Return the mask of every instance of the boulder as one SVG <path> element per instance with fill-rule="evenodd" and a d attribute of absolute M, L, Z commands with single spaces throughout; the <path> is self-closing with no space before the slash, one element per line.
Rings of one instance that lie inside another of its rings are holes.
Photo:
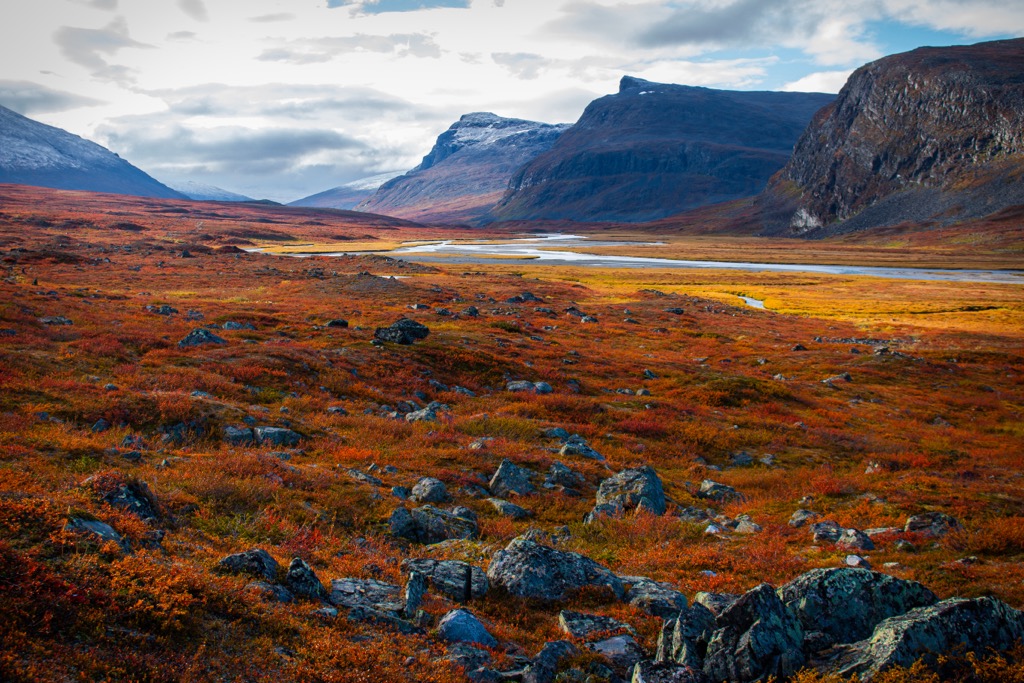
<path fill-rule="evenodd" d="M 636 633 L 632 627 L 611 617 L 583 613 L 567 610 L 562 610 L 559 615 L 559 627 L 570 637 L 583 640 L 592 640 L 591 636 L 595 634 L 603 634 L 627 632 Z"/>
<path fill-rule="evenodd" d="M 219 345 L 228 343 L 224 339 L 214 334 L 207 329 L 203 328 L 196 328 L 190 332 L 178 342 L 179 348 L 186 348 L 212 344 Z"/>
<path fill-rule="evenodd" d="M 941 537 L 952 531 L 958 531 L 963 529 L 961 523 L 952 516 L 939 512 L 930 512 L 908 517 L 903 531 L 910 533 L 921 533 L 928 536 Z"/>
<path fill-rule="evenodd" d="M 712 480 L 703 480 L 696 497 L 710 500 L 721 503 L 725 503 L 741 501 L 746 498 L 735 489 L 729 486 L 721 484 Z"/>
<path fill-rule="evenodd" d="M 324 600 L 328 594 L 326 589 L 310 566 L 300 558 L 294 558 L 291 562 L 285 580 L 285 585 L 296 596 L 314 600 Z"/>
<path fill-rule="evenodd" d="M 409 319 L 403 318 L 385 328 L 376 328 L 374 335 L 374 339 L 384 342 L 390 342 L 405 345 L 409 345 L 418 340 L 424 339 L 429 335 L 430 331 L 425 325 Z"/>
<path fill-rule="evenodd" d="M 406 571 L 416 571 L 427 577 L 434 590 L 452 600 L 463 602 L 484 597 L 488 592 L 489 584 L 486 574 L 482 569 L 461 561 L 453 560 L 439 560 L 425 558 L 421 559 L 410 559 L 403 562 L 401 567 Z"/>
<path fill-rule="evenodd" d="M 502 499 L 494 498 L 488 498 L 487 500 L 495 509 L 500 515 L 514 519 L 525 519 L 533 514 L 524 508 Z"/>
<path fill-rule="evenodd" d="M 797 528 L 802 527 L 810 521 L 819 517 L 818 513 L 804 509 L 800 509 L 793 513 L 788 523 L 790 527 Z"/>
<path fill-rule="evenodd" d="M 568 592 L 587 586 L 607 586 L 619 600 L 624 596 L 623 583 L 611 571 L 588 558 L 575 553 L 557 550 L 523 538 L 516 538 L 506 548 L 495 553 L 486 573 L 493 584 L 501 586 L 517 597 L 562 600 Z"/>
<path fill-rule="evenodd" d="M 622 516 L 624 512 L 622 505 L 618 501 L 597 505 L 584 517 L 584 524 L 588 525 L 592 524 L 598 520 L 604 518 L 617 518 Z"/>
<path fill-rule="evenodd" d="M 69 519 L 65 526 L 65 530 L 92 536 L 100 542 L 114 542 L 127 552 L 130 548 L 126 540 L 108 524 L 95 520 L 76 517 Z"/>
<path fill-rule="evenodd" d="M 665 584 L 646 579 L 632 583 L 625 597 L 625 601 L 634 606 L 652 615 L 667 619 L 677 616 L 681 610 L 686 609 L 687 603 L 685 595 Z"/>
<path fill-rule="evenodd" d="M 422 503 L 442 503 L 451 501 L 451 497 L 446 488 L 445 484 L 436 478 L 428 477 L 424 477 L 419 479 L 412 489 L 410 498 L 415 502 Z"/>
<path fill-rule="evenodd" d="M 499 643 L 487 630 L 485 626 L 471 613 L 464 609 L 457 609 L 449 612 L 442 618 L 438 625 L 438 634 L 443 640 L 453 643 L 459 642 L 468 643 L 474 643 L 488 647 L 496 647 Z"/>
<path fill-rule="evenodd" d="M 631 671 L 637 663 L 644 659 L 645 653 L 632 635 L 619 635 L 596 642 L 587 644 L 588 649 L 608 659 L 614 667 L 622 672 Z"/>
<path fill-rule="evenodd" d="M 563 456 L 578 456 L 601 461 L 605 459 L 602 455 L 592 448 L 587 441 L 578 435 L 575 434 L 568 437 L 558 453 Z"/>
<path fill-rule="evenodd" d="M 709 610 L 716 618 L 735 603 L 740 598 L 739 594 L 699 592 L 694 597 L 694 604 L 700 604 Z"/>
<path fill-rule="evenodd" d="M 810 525 L 809 529 L 812 533 L 814 542 L 817 543 L 829 542 L 834 543 L 838 541 L 845 529 L 832 521 L 829 520 L 816 523 Z"/>
<path fill-rule="evenodd" d="M 414 542 L 432 544 L 452 539 L 474 540 L 480 532 L 475 521 L 438 508 L 432 505 L 426 505 L 411 511 L 398 507 L 391 517 L 390 524 L 392 534 Z"/>
<path fill-rule="evenodd" d="M 506 391 L 513 392 L 534 392 L 536 388 L 533 382 L 522 380 L 517 380 L 506 383 Z"/>
<path fill-rule="evenodd" d="M 697 670 L 702 670 L 705 650 L 716 627 L 715 615 L 703 605 L 696 603 L 692 607 L 682 610 L 675 618 L 666 621 L 659 636 L 656 660 L 682 665 Z"/>
<path fill-rule="evenodd" d="M 366 608 L 381 612 L 397 615 L 403 612 L 406 604 L 399 586 L 371 579 L 342 578 L 331 581 L 331 589 L 327 599 L 332 605 L 352 609 L 358 607 Z"/>
<path fill-rule="evenodd" d="M 290 429 L 277 427 L 259 426 L 253 430 L 257 442 L 261 445 L 271 445 L 275 447 L 297 447 L 301 442 L 303 437 L 298 433 Z"/>
<path fill-rule="evenodd" d="M 126 511 L 147 522 L 155 522 L 158 516 L 154 497 L 144 481 L 133 481 L 121 484 L 114 489 L 103 494 L 101 499 L 112 507 Z"/>
<path fill-rule="evenodd" d="M 779 588 L 778 593 L 783 603 L 798 617 L 806 632 L 820 632 L 829 637 L 824 646 L 859 641 L 869 636 L 876 625 L 884 619 L 906 613 L 912 609 L 934 604 L 938 598 L 920 583 L 901 579 L 877 572 L 853 568 L 835 568 L 831 569 L 815 569 L 800 576 Z"/>
<path fill-rule="evenodd" d="M 630 683 L 707 683 L 707 679 L 701 670 L 688 667 L 664 662 L 645 661 L 639 663 L 634 667 Z"/>
<path fill-rule="evenodd" d="M 766 679 L 771 676 L 786 678 L 803 666 L 805 659 L 802 649 L 804 633 L 800 620 L 782 603 L 773 586 L 762 584 L 746 593 L 717 617 L 715 630 L 709 641 L 703 667 L 705 673 L 710 679 L 718 681 L 750 681 Z"/>
<path fill-rule="evenodd" d="M 531 481 L 533 473 L 529 470 L 518 466 L 508 459 L 504 459 L 490 481 L 489 486 L 492 493 L 497 496 L 524 495 L 532 493 L 536 490 Z"/>
<path fill-rule="evenodd" d="M 585 483 L 585 479 L 580 473 L 576 472 L 561 462 L 555 461 L 551 466 L 545 479 L 544 486 L 547 488 L 554 488 L 560 486 L 569 489 L 575 489 L 580 487 Z"/>
<path fill-rule="evenodd" d="M 272 582 L 276 579 L 279 568 L 278 562 L 264 550 L 255 548 L 247 551 L 226 556 L 218 562 L 217 567 L 223 571 L 236 574 L 246 574 L 258 578 L 262 578 Z"/>
<path fill-rule="evenodd" d="M 642 509 L 661 516 L 666 510 L 666 502 L 661 480 L 653 468 L 646 466 L 638 469 L 628 469 L 602 481 L 597 492 L 596 501 L 597 505 L 619 503 L 625 510 Z"/>
<path fill-rule="evenodd" d="M 427 577 L 423 574 L 417 571 L 410 571 L 404 592 L 405 602 L 402 611 L 402 615 L 407 618 L 414 618 L 422 603 L 423 599 L 427 591 Z"/>
<path fill-rule="evenodd" d="M 560 640 L 547 642 L 524 670 L 522 676 L 523 683 L 553 683 L 556 673 L 561 662 L 571 657 L 576 656 L 579 652 L 578 648 L 569 641 Z"/>
<path fill-rule="evenodd" d="M 236 446 L 248 446 L 253 444 L 255 440 L 255 436 L 252 429 L 247 427 L 225 426 L 222 431 L 224 442 Z"/>
<path fill-rule="evenodd" d="M 290 603 L 294 601 L 294 597 L 291 592 L 282 586 L 270 583 L 266 581 L 256 581 L 248 584 L 245 588 L 248 591 L 258 595 L 267 602 L 271 602 Z"/>
<path fill-rule="evenodd" d="M 870 637 L 856 644 L 840 647 L 826 666 L 843 676 L 858 676 L 865 681 L 893 666 L 908 667 L 921 658 L 928 664 L 934 664 L 938 656 L 957 648 L 970 652 L 1006 651 L 1024 638 L 1024 614 L 989 596 L 971 600 L 956 598 L 912 610 L 902 615 L 888 618 L 876 626 Z"/>
<path fill-rule="evenodd" d="M 870 537 L 864 533 L 856 529 L 848 528 L 841 533 L 836 541 L 837 548 L 848 551 L 861 551 L 872 550 L 876 547 Z"/>

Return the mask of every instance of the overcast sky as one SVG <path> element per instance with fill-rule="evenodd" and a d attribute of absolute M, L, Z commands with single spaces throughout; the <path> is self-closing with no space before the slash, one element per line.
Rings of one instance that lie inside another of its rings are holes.
<path fill-rule="evenodd" d="M 195 180 L 257 197 L 288 201 L 366 176 L 412 168 L 429 149 L 435 137 L 465 112 L 481 111 L 551 122 L 574 122 L 591 99 L 614 92 L 623 73 L 663 82 L 737 89 L 838 91 L 853 68 L 879 57 L 923 45 L 945 45 L 1024 35 L 1024 3 L 1017 0 L 4 0 L 0 13 L 0 105 L 97 141 L 163 181 Z"/>

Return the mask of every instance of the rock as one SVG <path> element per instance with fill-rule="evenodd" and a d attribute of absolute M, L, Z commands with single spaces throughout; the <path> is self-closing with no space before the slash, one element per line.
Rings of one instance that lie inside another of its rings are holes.
<path fill-rule="evenodd" d="M 223 329 L 231 331 L 246 330 L 255 330 L 256 328 L 250 323 L 241 323 L 234 321 L 227 321 L 222 325 Z"/>
<path fill-rule="evenodd" d="M 624 512 L 622 505 L 616 501 L 615 502 L 597 505 L 584 517 L 584 524 L 589 525 L 603 518 L 618 518 L 622 516 Z"/>
<path fill-rule="evenodd" d="M 625 470 L 608 479 L 602 481 L 597 492 L 596 501 L 598 505 L 618 503 L 626 510 L 642 509 L 657 515 L 663 515 L 666 510 L 666 503 L 661 481 L 653 468 L 646 466 L 641 468 Z"/>
<path fill-rule="evenodd" d="M 570 438 L 570 434 L 564 428 L 558 427 L 546 429 L 543 433 L 545 438 L 553 439 L 557 439 L 562 441 L 566 441 Z"/>
<path fill-rule="evenodd" d="M 560 486 L 569 489 L 574 489 L 582 486 L 585 482 L 584 477 L 559 461 L 555 461 L 550 467 L 544 483 L 544 488 L 555 488 Z"/>
<path fill-rule="evenodd" d="M 686 507 L 679 511 L 678 516 L 682 521 L 695 524 L 704 522 L 711 518 L 711 515 L 709 510 L 693 507 Z"/>
<path fill-rule="evenodd" d="M 499 467 L 489 482 L 489 487 L 492 493 L 498 496 L 525 495 L 535 492 L 535 488 L 531 481 L 533 472 L 518 466 L 508 459 L 503 459 Z"/>
<path fill-rule="evenodd" d="M 911 542 L 905 539 L 898 539 L 894 544 L 894 549 L 904 552 L 916 552 L 916 546 Z"/>
<path fill-rule="evenodd" d="M 285 584 L 294 595 L 314 600 L 321 600 L 327 598 L 327 590 L 313 571 L 306 562 L 299 558 L 294 558 L 291 562 L 285 580 Z"/>
<path fill-rule="evenodd" d="M 587 586 L 607 586 L 619 600 L 624 596 L 622 581 L 610 571 L 592 560 L 579 554 L 557 550 L 522 538 L 516 538 L 506 548 L 495 553 L 486 573 L 492 583 L 503 587 L 512 594 L 520 597 L 559 600 L 564 598 L 568 592 Z"/>
<path fill-rule="evenodd" d="M 809 528 L 813 535 L 813 539 L 815 543 L 829 542 L 834 543 L 838 540 L 845 530 L 833 521 L 825 521 L 811 524 Z"/>
<path fill-rule="evenodd" d="M 411 345 L 414 341 L 424 339 L 429 335 L 430 331 L 425 325 L 409 319 L 403 318 L 386 328 L 377 328 L 374 334 L 374 338 L 383 342 L 390 342 L 405 345 Z"/>
<path fill-rule="evenodd" d="M 491 654 L 486 651 L 473 646 L 469 643 L 457 642 L 448 646 L 446 656 L 443 658 L 463 668 L 467 671 L 473 671 L 484 667 L 490 664 L 492 660 Z"/>
<path fill-rule="evenodd" d="M 331 581 L 331 589 L 327 599 L 332 605 L 351 609 L 359 607 L 366 608 L 383 613 L 389 613 L 396 616 L 403 612 L 408 603 L 399 586 L 382 582 L 374 579 L 341 578 Z"/>
<path fill-rule="evenodd" d="M 372 475 L 353 469 L 345 468 L 341 470 L 354 480 L 363 483 L 376 487 L 383 487 L 384 483 L 382 480 Z"/>
<path fill-rule="evenodd" d="M 415 502 L 422 503 L 441 503 L 448 502 L 452 499 L 444 483 L 435 478 L 429 477 L 423 477 L 413 486 L 410 498 Z"/>
<path fill-rule="evenodd" d="M 332 415 L 345 416 L 349 415 L 348 411 L 342 406 L 329 406 L 326 410 L 327 413 Z"/>
<path fill-rule="evenodd" d="M 455 642 L 474 643 L 488 647 L 496 647 L 498 642 L 487 630 L 481 622 L 469 611 L 462 609 L 457 609 L 449 612 L 442 618 L 438 626 L 438 635 L 447 642 Z"/>
<path fill-rule="evenodd" d="M 867 558 L 854 554 L 845 556 L 844 563 L 847 567 L 864 569 L 869 570 L 872 568 L 870 562 Z"/>
<path fill-rule="evenodd" d="M 745 534 L 754 534 L 762 532 L 762 527 L 751 520 L 748 515 L 740 515 L 736 520 L 736 525 L 734 529 L 736 533 Z"/>
<path fill-rule="evenodd" d="M 438 412 L 443 411 L 447 411 L 450 409 L 448 405 L 437 402 L 432 402 L 421 410 L 408 412 L 405 416 L 406 422 L 420 422 L 418 421 L 434 422 L 438 422 Z"/>
<path fill-rule="evenodd" d="M 271 445 L 277 447 L 295 447 L 299 445 L 303 438 L 300 434 L 290 429 L 277 427 L 259 426 L 253 430 L 257 443 L 261 445 Z"/>
<path fill-rule="evenodd" d="M 135 481 L 119 485 L 117 488 L 103 494 L 100 499 L 113 507 L 129 512 L 144 521 L 155 522 L 158 517 L 155 500 L 146 483 L 142 481 Z"/>
<path fill-rule="evenodd" d="M 645 653 L 633 637 L 629 635 L 619 635 L 597 642 L 588 644 L 587 648 L 596 653 L 605 657 L 610 660 L 613 666 L 621 671 L 629 671 L 640 661 L 645 658 Z"/>
<path fill-rule="evenodd" d="M 712 634 L 716 627 L 716 616 L 704 605 L 696 603 L 691 607 L 682 611 L 674 618 L 666 621 L 659 636 L 656 660 L 672 662 L 700 671 L 703 667 L 704 654 Z"/>
<path fill-rule="evenodd" d="M 422 633 L 422 629 L 400 618 L 393 613 L 376 610 L 358 605 L 349 611 L 347 618 L 350 622 L 359 623 L 370 623 L 389 628 L 403 634 Z"/>
<path fill-rule="evenodd" d="M 886 618 L 902 614 L 916 608 L 934 604 L 938 599 L 931 591 L 918 583 L 863 569 L 847 568 L 815 569 L 800 576 L 778 589 L 780 598 L 802 623 L 806 631 L 819 631 L 829 636 L 829 644 L 850 643 L 866 638 L 877 624 Z"/>
<path fill-rule="evenodd" d="M 536 394 L 542 395 L 549 394 L 553 393 L 553 389 L 549 383 L 540 381 L 542 382 L 534 382 L 534 390 Z"/>
<path fill-rule="evenodd" d="M 864 533 L 856 529 L 849 528 L 844 530 L 836 541 L 837 548 L 844 550 L 855 550 L 859 551 L 872 550 L 876 547 L 870 537 Z"/>
<path fill-rule="evenodd" d="M 330 328 L 348 328 L 349 324 L 347 320 L 341 319 L 333 319 L 328 321 L 325 325 L 325 327 Z"/>
<path fill-rule="evenodd" d="M 205 328 L 195 328 L 177 343 L 180 348 L 186 348 L 204 345 L 213 344 L 219 345 L 228 343 L 224 339 L 217 336 Z"/>
<path fill-rule="evenodd" d="M 561 662 L 571 657 L 576 656 L 579 652 L 578 648 L 569 641 L 560 640 L 547 642 L 524 670 L 522 678 L 523 683 L 554 683 L 555 675 Z"/>
<path fill-rule="evenodd" d="M 487 500 L 495 509 L 500 515 L 514 519 L 523 519 L 529 517 L 532 513 L 524 508 L 504 500 L 496 498 L 488 498 Z"/>
<path fill-rule="evenodd" d="M 706 675 L 713 680 L 748 681 L 763 679 L 773 676 L 786 678 L 804 665 L 805 659 L 802 649 L 804 631 L 800 621 L 781 601 L 774 588 L 767 584 L 762 584 L 746 593 L 717 617 L 716 628 L 709 641 L 703 668 Z"/>
<path fill-rule="evenodd" d="M 462 602 L 483 598 L 488 592 L 489 584 L 486 574 L 482 569 L 461 561 L 451 560 L 437 560 L 425 558 L 405 560 L 402 564 L 403 570 L 419 572 L 428 578 L 431 585 L 435 591 L 450 599 Z"/>
<path fill-rule="evenodd" d="M 930 666 L 936 663 L 937 656 L 957 648 L 973 653 L 1008 650 L 1024 638 L 1024 614 L 989 596 L 971 600 L 956 598 L 912 610 L 902 615 L 890 617 L 876 626 L 869 639 L 841 648 L 829 662 L 829 668 L 842 676 L 857 676 L 865 681 L 893 666 L 908 667 L 921 658 Z"/>
<path fill-rule="evenodd" d="M 102 433 L 110 429 L 112 425 L 105 419 L 101 418 L 94 423 L 91 428 L 91 431 L 95 433 Z"/>
<path fill-rule="evenodd" d="M 63 528 L 67 531 L 81 533 L 93 536 L 100 542 L 114 542 L 126 552 L 130 550 L 129 545 L 125 539 L 109 525 L 100 521 L 78 517 L 71 517 Z"/>
<path fill-rule="evenodd" d="M 685 596 L 680 592 L 665 584 L 646 579 L 632 583 L 625 597 L 626 602 L 652 615 L 667 619 L 677 616 L 688 605 Z"/>
<path fill-rule="evenodd" d="M 421 605 L 424 596 L 427 590 L 427 579 L 425 575 L 416 571 L 409 572 L 409 575 L 405 590 L 405 604 L 402 611 L 402 615 L 407 618 L 411 618 L 415 616 Z"/>
<path fill-rule="evenodd" d="M 508 382 L 506 385 L 506 391 L 513 392 L 531 392 L 535 391 L 535 386 L 533 382 L 522 380 Z"/>
<path fill-rule="evenodd" d="M 474 540 L 479 532 L 476 522 L 438 508 L 431 504 L 410 511 L 398 507 L 392 516 L 390 522 L 392 534 L 414 542 L 432 544 L 451 539 Z"/>
<path fill-rule="evenodd" d="M 740 596 L 735 594 L 702 592 L 698 592 L 694 597 L 694 604 L 699 604 L 708 609 L 716 618 L 739 600 Z"/>
<path fill-rule="evenodd" d="M 788 523 L 790 527 L 797 528 L 803 527 L 808 522 L 819 517 L 819 513 L 804 509 L 799 509 L 792 515 Z"/>
<path fill-rule="evenodd" d="M 575 434 L 568 437 L 558 453 L 563 456 L 579 456 L 596 460 L 603 461 L 605 458 L 590 446 L 587 441 L 578 435 Z"/>
<path fill-rule="evenodd" d="M 226 556 L 218 562 L 217 567 L 223 571 L 236 574 L 246 574 L 258 578 L 262 578 L 271 582 L 275 581 L 279 570 L 279 565 L 269 553 L 262 549 L 253 548 L 247 551 Z"/>
<path fill-rule="evenodd" d="M 928 536 L 941 537 L 952 531 L 959 531 L 963 530 L 961 523 L 953 517 L 941 512 L 930 512 L 908 517 L 903 531 L 910 533 L 921 533 Z"/>
<path fill-rule="evenodd" d="M 627 632 L 635 633 L 634 629 L 628 625 L 613 618 L 600 615 L 588 614 L 566 610 L 562 610 L 559 615 L 559 626 L 569 637 L 585 640 L 590 640 L 592 635 L 598 634 Z"/>
<path fill-rule="evenodd" d="M 684 666 L 662 662 L 646 661 L 637 663 L 632 674 L 631 683 L 706 683 L 707 680 L 702 671 Z"/>
<path fill-rule="evenodd" d="M 712 500 L 716 502 L 723 503 L 742 501 L 746 498 L 734 488 L 716 482 L 712 480 L 707 479 L 702 481 L 700 488 L 697 494 L 699 498 Z"/>
<path fill-rule="evenodd" d="M 73 325 L 73 322 L 68 318 L 61 316 L 47 316 L 39 318 L 39 322 L 44 325 L 53 326 L 62 326 Z"/>
<path fill-rule="evenodd" d="M 255 436 L 252 429 L 247 427 L 238 427 L 230 426 L 224 426 L 222 432 L 224 441 L 229 444 L 236 446 L 245 446 L 252 445 L 255 441 Z"/>
<path fill-rule="evenodd" d="M 257 594 L 263 599 L 270 602 L 290 603 L 294 601 L 294 597 L 291 592 L 282 586 L 263 581 L 257 581 L 247 584 L 246 590 Z"/>

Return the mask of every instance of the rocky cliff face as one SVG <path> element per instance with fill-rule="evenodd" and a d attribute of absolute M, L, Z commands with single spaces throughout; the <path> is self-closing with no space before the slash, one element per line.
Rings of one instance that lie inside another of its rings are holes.
<path fill-rule="evenodd" d="M 486 219 L 492 207 L 500 200 L 516 170 L 550 148 L 569 126 L 548 124 L 500 117 L 489 113 L 473 113 L 464 116 L 438 137 L 434 146 L 415 169 L 382 185 L 372 197 L 358 205 L 358 210 L 384 214 L 424 222 L 480 222 Z"/>
<path fill-rule="evenodd" d="M 943 223 L 988 215 L 1013 204 L 1024 203 L 1024 56 L 1024 39 L 942 48 L 924 48 L 878 60 L 855 71 L 833 104 L 819 113 L 797 144 L 792 159 L 770 185 L 762 204 L 787 209 L 768 224 L 767 233 L 818 236 L 910 221 Z"/>
<path fill-rule="evenodd" d="M 185 199 L 184 195 L 164 185 L 103 147 L 58 128 L 45 125 L 0 106 L 0 182 L 73 190 L 82 190 L 152 197 Z"/>
<path fill-rule="evenodd" d="M 833 95 L 771 92 L 739 92 L 654 83 L 624 76 L 619 93 L 599 99 L 589 105 L 577 124 L 546 152 L 515 174 L 505 197 L 493 213 L 500 220 L 649 221 L 717 202 L 755 195 L 763 190 L 770 176 L 785 165 L 793 146 L 817 110 L 833 101 Z"/>

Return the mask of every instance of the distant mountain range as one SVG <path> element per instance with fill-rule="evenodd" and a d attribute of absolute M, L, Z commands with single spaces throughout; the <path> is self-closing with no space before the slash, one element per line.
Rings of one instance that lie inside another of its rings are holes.
<path fill-rule="evenodd" d="M 357 205 L 368 199 L 386 182 L 400 174 L 394 173 L 385 173 L 353 181 L 339 186 L 289 203 L 290 206 L 329 208 L 348 210 L 355 209 Z"/>
<path fill-rule="evenodd" d="M 1012 206 L 1024 204 L 1024 38 L 965 46 L 923 48 L 881 59 L 862 67 L 852 75 L 834 103 L 820 112 L 800 139 L 789 162 L 758 201 L 767 234 L 817 237 L 903 223 L 941 225 L 989 216 Z"/>
<path fill-rule="evenodd" d="M 0 106 L 0 183 L 12 183 L 72 190 L 81 190 L 152 197 L 185 199 L 185 195 L 161 183 L 105 148 L 66 131 L 40 123 Z"/>
<path fill-rule="evenodd" d="M 511 177 L 518 169 L 552 147 L 563 133 L 571 127 L 567 124 L 555 125 L 501 117 L 491 113 L 471 113 L 463 116 L 438 138 L 434 146 L 416 168 L 383 184 L 374 195 L 357 206 L 357 210 L 385 214 L 427 223 L 473 223 L 488 222 L 490 211 L 506 192 Z"/>
<path fill-rule="evenodd" d="M 190 199 L 202 201 L 247 202 L 255 201 L 253 198 L 223 189 L 217 186 L 193 181 L 181 181 L 166 184 L 170 187 Z"/>

